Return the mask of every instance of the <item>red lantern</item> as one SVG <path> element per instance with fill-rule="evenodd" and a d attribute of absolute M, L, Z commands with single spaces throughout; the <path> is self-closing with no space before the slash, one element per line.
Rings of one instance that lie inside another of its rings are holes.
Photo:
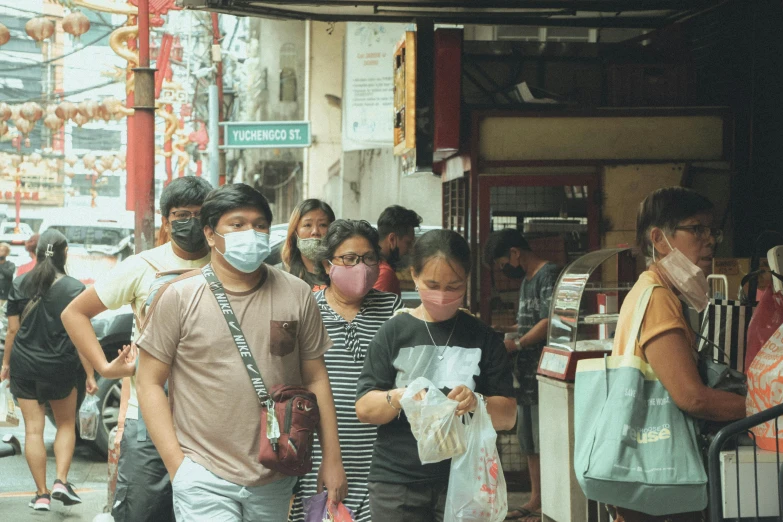
<path fill-rule="evenodd" d="M 44 125 L 53 132 L 55 132 L 61 128 L 64 122 L 63 120 L 57 117 L 54 113 L 49 113 L 44 120 Z"/>
<path fill-rule="evenodd" d="M 64 101 L 59 104 L 55 110 L 55 113 L 57 117 L 63 120 L 73 119 L 78 112 L 76 105 L 68 101 Z"/>
<path fill-rule="evenodd" d="M 102 157 L 101 156 L 100 163 L 104 168 L 106 170 L 111 170 L 113 164 L 115 159 L 113 155 L 107 155 Z"/>
<path fill-rule="evenodd" d="M 14 120 L 14 124 L 19 132 L 23 135 L 27 135 L 33 128 L 35 123 L 23 118 L 19 118 Z"/>
<path fill-rule="evenodd" d="M 77 156 L 72 154 L 68 154 L 64 159 L 65 163 L 71 167 L 73 167 L 78 160 Z"/>
<path fill-rule="evenodd" d="M 5 121 L 11 118 L 12 114 L 11 107 L 7 104 L 3 102 L 0 102 L 0 121 Z"/>
<path fill-rule="evenodd" d="M 84 100 L 78 104 L 78 112 L 82 115 L 86 117 L 88 121 L 92 119 L 97 115 L 98 109 L 98 103 L 93 100 Z"/>
<path fill-rule="evenodd" d="M 39 120 L 43 115 L 43 110 L 41 106 L 37 103 L 33 102 L 27 102 L 22 105 L 20 112 L 21 117 L 31 122 L 35 122 Z"/>
<path fill-rule="evenodd" d="M 72 121 L 78 125 L 80 127 L 81 127 L 86 123 L 90 121 L 90 118 L 89 118 L 85 116 L 81 113 L 77 113 L 73 118 Z"/>
<path fill-rule="evenodd" d="M 25 31 L 37 44 L 40 47 L 43 41 L 49 38 L 54 34 L 55 28 L 55 22 L 44 17 L 38 17 L 30 20 L 25 24 Z"/>
<path fill-rule="evenodd" d="M 63 30 L 67 33 L 72 35 L 75 43 L 79 44 L 80 36 L 89 31 L 90 27 L 90 21 L 81 11 L 76 10 L 65 16 L 62 22 Z"/>
<path fill-rule="evenodd" d="M 6 43 L 10 40 L 10 33 L 8 29 L 5 25 L 1 24 L 0 25 L 0 46 L 4 45 Z"/>

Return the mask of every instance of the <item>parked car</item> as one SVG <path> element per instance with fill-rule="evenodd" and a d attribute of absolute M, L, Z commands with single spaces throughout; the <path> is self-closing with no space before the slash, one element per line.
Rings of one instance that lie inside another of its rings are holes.
<path fill-rule="evenodd" d="M 11 250 L 7 260 L 13 262 L 16 266 L 20 266 L 30 261 L 30 257 L 25 248 L 25 243 L 34 233 L 31 227 L 27 223 L 21 222 L 17 228 L 15 221 L 4 221 L 0 223 L 0 241 L 9 244 Z"/>

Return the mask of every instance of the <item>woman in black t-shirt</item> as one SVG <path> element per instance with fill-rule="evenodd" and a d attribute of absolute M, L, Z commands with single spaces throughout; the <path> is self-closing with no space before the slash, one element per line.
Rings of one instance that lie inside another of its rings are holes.
<path fill-rule="evenodd" d="M 33 270 L 15 279 L 7 303 L 8 328 L 0 380 L 10 379 L 10 390 L 18 401 L 25 423 L 25 455 L 37 488 L 36 495 L 28 505 L 35 510 L 49 510 L 51 497 L 69 505 L 82 502 L 67 480 L 75 443 L 75 425 L 77 398 L 76 383 L 79 373 L 79 357 L 61 322 L 60 315 L 67 305 L 86 288 L 81 282 L 65 274 L 67 243 L 65 236 L 57 230 L 49 229 L 41 235 L 36 251 L 37 263 Z M 57 430 L 54 445 L 57 474 L 51 495 L 46 485 L 46 450 L 43 438 L 45 419 L 44 405 L 48 400 L 56 420 Z M 97 389 L 94 378 L 88 370 L 87 393 L 94 393 Z"/>
<path fill-rule="evenodd" d="M 482 393 L 495 428 L 501 430 L 511 429 L 515 423 L 516 411 L 511 370 L 502 337 L 469 314 L 459 309 L 464 300 L 471 263 L 470 249 L 464 238 L 449 229 L 427 232 L 417 240 L 412 252 L 412 274 L 423 303 L 415 309 L 399 314 L 382 326 L 368 348 L 362 372 L 358 382 L 356 409 L 358 417 L 362 422 L 379 425 L 368 482 L 372 519 L 387 522 L 441 522 L 443 518 L 451 460 L 423 465 L 419 458 L 417 444 L 400 404 L 406 386 L 418 377 L 426 377 L 458 403 L 456 415 L 473 412 Z"/>

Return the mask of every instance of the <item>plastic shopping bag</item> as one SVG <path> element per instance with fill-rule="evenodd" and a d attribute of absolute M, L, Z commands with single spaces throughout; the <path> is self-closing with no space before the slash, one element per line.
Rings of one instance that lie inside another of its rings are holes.
<path fill-rule="evenodd" d="M 19 418 L 16 414 L 14 399 L 9 390 L 9 381 L 5 380 L 0 383 L 0 427 L 15 427 L 19 425 Z"/>
<path fill-rule="evenodd" d="M 749 323 L 747 337 L 744 370 L 747 373 L 755 357 L 777 329 L 783 324 L 783 295 L 768 288 L 763 294 L 757 306 Z"/>
<path fill-rule="evenodd" d="M 308 498 L 303 498 L 303 505 L 305 513 L 305 522 L 354 522 L 354 513 L 340 502 L 336 505 L 328 500 L 328 493 L 325 491 Z"/>
<path fill-rule="evenodd" d="M 472 419 L 465 414 L 467 449 L 465 453 L 452 459 L 445 508 L 444 520 L 456 522 L 496 522 L 504 520 L 508 510 L 506 485 L 496 445 L 497 434 L 492 424 L 491 418 L 483 401 L 480 400 Z"/>
<path fill-rule="evenodd" d="M 99 399 L 96 395 L 88 395 L 85 396 L 79 411 L 79 417 L 80 437 L 85 440 L 95 440 L 97 436 L 100 413 L 98 406 Z"/>
<path fill-rule="evenodd" d="M 783 401 L 783 326 L 780 326 L 767 341 L 754 359 L 748 370 L 748 394 L 746 398 L 746 412 L 748 416 L 758 413 L 779 404 Z M 753 428 L 756 444 L 761 449 L 772 451 L 778 451 L 778 439 L 783 439 L 783 419 L 778 419 L 778 433 L 775 433 L 775 421 L 771 421 Z M 783 440 L 781 440 L 780 447 L 783 451 Z"/>
<path fill-rule="evenodd" d="M 436 463 L 462 454 L 466 451 L 465 432 L 464 426 L 461 421 L 455 414 L 459 402 L 447 398 L 432 382 L 420 376 L 408 385 L 404 394 L 400 401 L 409 423 L 413 434 L 417 441 L 419 456 L 422 464 Z"/>

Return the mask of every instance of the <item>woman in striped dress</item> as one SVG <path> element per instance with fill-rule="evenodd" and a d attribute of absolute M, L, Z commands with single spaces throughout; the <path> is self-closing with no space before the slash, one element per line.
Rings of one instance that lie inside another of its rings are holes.
<path fill-rule="evenodd" d="M 355 412 L 356 384 L 362 369 L 368 344 L 381 326 L 401 307 L 400 298 L 394 294 L 379 292 L 372 289 L 378 276 L 379 252 L 377 231 L 366 221 L 338 220 L 331 224 L 316 256 L 317 266 L 327 274 L 327 288 L 314 294 L 323 320 L 334 346 L 324 355 L 337 411 L 338 428 L 343 465 L 348 479 L 348 491 L 343 503 L 354 512 L 357 522 L 370 522 L 369 497 L 367 481 L 377 430 L 375 426 L 360 423 Z M 317 493 L 320 487 L 318 472 L 321 460 L 321 450 L 316 440 L 313 461 L 313 471 L 300 480 L 289 519 L 293 522 L 304 521 L 302 500 Z"/>

